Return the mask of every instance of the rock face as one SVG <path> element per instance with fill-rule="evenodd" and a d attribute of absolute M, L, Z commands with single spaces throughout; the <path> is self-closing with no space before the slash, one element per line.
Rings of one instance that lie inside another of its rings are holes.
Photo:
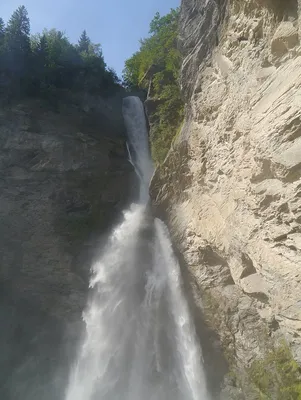
<path fill-rule="evenodd" d="M 51 112 L 36 102 L 25 102 L 1 109 L 0 116 L 0 238 L 0 269 L 1 303 L 0 314 L 1 326 L 0 397 L 7 400 L 14 399 L 38 400 L 60 399 L 67 381 L 68 368 L 74 355 L 74 349 L 81 326 L 81 314 L 86 302 L 90 263 L 101 241 L 102 236 L 118 217 L 128 198 L 132 185 L 133 171 L 127 159 L 123 127 L 115 122 L 121 119 L 121 109 L 114 108 L 116 103 L 106 103 L 85 98 L 84 107 L 66 107 L 59 113 Z"/>
<path fill-rule="evenodd" d="M 301 363 L 301 73 L 301 50 L 299 46 L 301 11 L 297 1 L 239 0 L 202 1 L 182 0 L 180 42 L 184 55 L 181 84 L 187 105 L 185 122 L 181 133 L 162 166 L 157 169 L 151 185 L 151 193 L 154 205 L 165 217 L 188 272 L 188 281 L 194 297 L 194 302 L 218 336 L 228 359 L 242 371 L 247 369 L 257 357 L 262 357 L 268 346 L 281 337 L 285 337 L 296 360 Z M 259 398 L 238 390 L 230 393 L 230 398 Z"/>

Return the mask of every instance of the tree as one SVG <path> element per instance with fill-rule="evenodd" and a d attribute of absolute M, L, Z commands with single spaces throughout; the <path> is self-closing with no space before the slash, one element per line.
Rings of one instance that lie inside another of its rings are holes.
<path fill-rule="evenodd" d="M 153 19 L 150 24 L 150 28 L 149 33 L 152 34 L 157 34 L 159 33 L 161 29 L 174 23 L 176 23 L 177 24 L 179 12 L 179 9 L 171 9 L 170 13 L 162 17 L 161 16 L 159 12 L 156 13 Z"/>
<path fill-rule="evenodd" d="M 91 40 L 90 39 L 87 35 L 87 33 L 85 29 L 82 33 L 78 42 L 78 50 L 81 54 L 83 52 L 88 53 L 90 49 L 91 44 Z"/>
<path fill-rule="evenodd" d="M 0 73 L 1 75 L 4 69 L 4 64 L 5 51 L 4 47 L 5 31 L 5 25 L 3 20 L 0 16 Z"/>
<path fill-rule="evenodd" d="M 43 35 L 35 35 L 31 37 L 31 47 L 36 63 L 42 68 L 48 67 L 47 66 L 47 62 L 49 58 L 49 49 L 46 34 L 41 34 Z"/>
<path fill-rule="evenodd" d="M 3 20 L 0 16 L 0 38 L 4 37 L 5 31 L 5 25 Z"/>
<path fill-rule="evenodd" d="M 4 41 L 5 35 L 5 25 L 3 20 L 0 16 L 0 55 L 2 54 L 3 50 Z"/>
<path fill-rule="evenodd" d="M 45 30 L 41 34 L 37 34 L 30 37 L 30 23 L 27 11 L 24 6 L 20 6 L 11 16 L 6 28 L 2 19 L 0 17 L 0 86 L 0 90 L 3 94 L 4 85 L 7 94 L 12 95 L 26 94 L 46 98 L 59 99 L 63 88 L 65 94 L 67 90 L 74 91 L 83 91 L 103 95 L 107 95 L 119 87 L 118 77 L 114 71 L 107 68 L 100 44 L 92 43 L 85 29 L 81 35 L 77 45 L 73 45 L 68 39 L 64 32 L 55 29 Z"/>
<path fill-rule="evenodd" d="M 59 88 L 71 88 L 74 82 L 75 77 L 82 62 L 77 50 L 69 41 L 64 33 L 55 29 L 48 30 L 44 30 L 43 34 L 40 39 L 40 53 L 43 49 L 44 56 L 46 63 L 46 72 L 49 84 Z"/>
<path fill-rule="evenodd" d="M 149 68 L 154 65 L 159 66 L 165 71 L 174 75 L 174 78 L 177 79 L 180 67 L 180 54 L 177 48 L 177 34 L 179 10 L 178 9 L 174 10 L 172 9 L 170 13 L 162 17 L 157 12 L 150 24 L 150 32 L 151 36 L 140 41 L 140 49 L 129 59 L 125 62 L 124 77 L 124 81 L 136 86 L 142 86 L 147 87 L 148 83 L 147 81 L 142 82 L 145 75 Z"/>
<path fill-rule="evenodd" d="M 119 85 L 121 84 L 121 80 L 114 69 L 112 68 L 108 68 L 108 72 L 111 77 L 112 77 L 112 81 L 115 83 L 119 84 Z"/>
<path fill-rule="evenodd" d="M 141 51 L 139 51 L 134 54 L 131 58 L 125 61 L 125 67 L 123 71 L 123 81 L 125 85 L 125 86 L 132 90 L 139 87 L 140 69 L 141 64 L 142 64 L 141 60 L 142 56 L 143 56 Z"/>
<path fill-rule="evenodd" d="M 40 39 L 38 48 L 37 49 L 39 58 L 40 58 L 41 65 L 45 68 L 48 66 L 49 56 L 49 49 L 47 39 L 45 34 L 43 34 Z"/>
<path fill-rule="evenodd" d="M 177 47 L 178 25 L 179 9 L 171 10 L 169 14 L 162 17 L 157 12 L 150 24 L 150 36 L 140 41 L 140 49 L 129 59 L 125 63 L 125 68 L 123 72 L 123 79 L 126 86 L 130 89 L 140 89 L 147 90 L 151 88 L 150 95 L 157 105 L 153 119 L 157 121 L 152 127 L 151 134 L 151 140 L 152 154 L 155 161 L 159 163 L 163 161 L 170 147 L 172 141 L 183 119 L 183 105 L 180 94 L 178 79 L 181 61 L 181 56 Z"/>
<path fill-rule="evenodd" d="M 10 46 L 19 46 L 23 51 L 23 49 L 27 51 L 30 43 L 29 39 L 30 31 L 30 22 L 27 11 L 25 6 L 20 6 L 12 15 L 7 25 L 6 32 L 6 37 L 8 42 Z"/>
<path fill-rule="evenodd" d="M 38 34 L 31 37 L 32 60 L 31 61 L 31 94 L 36 95 L 47 86 L 47 76 L 49 72 L 49 50 L 46 35 L 44 34 L 40 35 Z"/>
<path fill-rule="evenodd" d="M 25 73 L 29 60 L 31 51 L 30 44 L 30 23 L 27 11 L 24 6 L 20 6 L 12 15 L 7 25 L 5 32 L 5 45 L 6 51 L 8 55 L 8 66 L 12 71 L 20 73 Z"/>

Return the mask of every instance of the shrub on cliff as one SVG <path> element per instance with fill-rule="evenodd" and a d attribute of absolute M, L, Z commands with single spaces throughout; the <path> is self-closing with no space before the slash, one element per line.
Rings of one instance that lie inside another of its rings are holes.
<path fill-rule="evenodd" d="M 140 49 L 129 59 L 125 63 L 123 78 L 126 86 L 131 90 L 135 89 L 143 89 L 148 91 L 148 97 L 152 99 L 156 105 L 152 118 L 151 129 L 151 145 L 153 157 L 156 163 L 161 163 L 164 159 L 183 119 L 183 108 L 178 81 L 181 61 L 181 57 L 177 47 L 179 9 L 172 9 L 168 15 L 161 17 L 158 12 L 150 23 L 149 37 L 140 41 Z"/>
<path fill-rule="evenodd" d="M 259 398 L 265 400 L 279 399 L 284 400 L 301 400 L 301 368 L 293 358 L 290 350 L 284 341 L 282 342 L 279 347 L 273 349 L 266 355 L 264 359 L 260 360 L 254 362 L 248 371 L 251 379 L 258 391 Z"/>

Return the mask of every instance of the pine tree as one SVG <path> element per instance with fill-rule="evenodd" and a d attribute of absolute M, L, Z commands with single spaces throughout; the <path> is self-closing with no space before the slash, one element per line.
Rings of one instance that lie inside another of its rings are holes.
<path fill-rule="evenodd" d="M 49 50 L 46 36 L 44 33 L 40 38 L 36 52 L 40 61 L 40 64 L 44 67 L 46 66 L 48 59 L 48 54 Z"/>
<path fill-rule="evenodd" d="M 33 50 L 33 57 L 34 61 L 33 65 L 33 69 L 35 72 L 36 78 L 40 80 L 40 84 L 45 84 L 45 80 L 49 61 L 49 49 L 46 36 L 45 34 L 41 35 L 38 40 L 35 44 L 35 46 Z"/>
<path fill-rule="evenodd" d="M 6 35 L 9 41 L 10 40 L 20 40 L 21 38 L 25 41 L 29 42 L 30 28 L 30 23 L 27 10 L 26 10 L 25 6 L 20 6 L 12 15 L 7 25 L 6 31 Z"/>
<path fill-rule="evenodd" d="M 78 50 L 81 54 L 83 52 L 88 53 L 90 49 L 91 45 L 91 41 L 87 34 L 86 30 L 85 29 L 82 33 L 78 42 Z"/>
<path fill-rule="evenodd" d="M 0 39 L 3 35 L 4 37 L 5 29 L 5 25 L 3 20 L 0 16 Z"/>
<path fill-rule="evenodd" d="M 0 16 L 0 51 L 3 51 L 4 40 L 5 36 L 5 25 L 3 20 Z"/>
<path fill-rule="evenodd" d="M 3 49 L 5 33 L 5 25 L 3 20 L 0 16 L 0 57 L 2 54 L 4 49 Z"/>
<path fill-rule="evenodd" d="M 3 68 L 4 64 L 4 47 L 5 29 L 5 25 L 3 20 L 0 16 L 0 73 Z"/>
<path fill-rule="evenodd" d="M 26 66 L 30 57 L 30 23 L 27 10 L 26 10 L 25 6 L 20 6 L 12 15 L 7 25 L 5 32 L 5 45 L 8 52 L 9 53 L 10 65 L 11 68 L 18 71 L 23 70 Z"/>
<path fill-rule="evenodd" d="M 7 95 L 11 97 L 22 95 L 40 96 L 53 99 L 59 94 L 59 90 L 64 89 L 80 91 L 87 91 L 93 93 L 104 93 L 116 86 L 118 78 L 115 72 L 107 69 L 103 56 L 101 45 L 92 43 L 85 29 L 81 35 L 77 45 L 72 45 L 64 33 L 55 29 L 44 30 L 42 34 L 30 35 L 30 21 L 25 6 L 20 6 L 12 15 L 6 26 L 0 17 L 0 93 L 6 88 Z"/>

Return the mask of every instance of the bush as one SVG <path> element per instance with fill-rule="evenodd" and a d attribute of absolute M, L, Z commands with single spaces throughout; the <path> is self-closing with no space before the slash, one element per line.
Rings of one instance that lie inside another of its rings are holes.
<path fill-rule="evenodd" d="M 249 369 L 249 375 L 252 381 L 258 390 L 259 398 L 263 400 L 272 400 L 276 399 L 283 400 L 301 400 L 301 372 L 300 367 L 294 359 L 287 345 L 283 342 L 279 347 L 273 349 L 267 354 L 263 360 L 255 361 Z"/>

